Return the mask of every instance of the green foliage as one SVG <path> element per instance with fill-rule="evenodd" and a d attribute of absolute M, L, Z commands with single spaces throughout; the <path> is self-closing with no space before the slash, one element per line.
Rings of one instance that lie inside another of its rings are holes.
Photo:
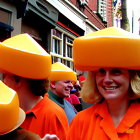
<path fill-rule="evenodd" d="M 127 15 L 127 0 L 122 0 L 122 7 L 121 5 L 122 13 L 122 17 L 121 24 L 121 28 L 127 31 L 130 31 L 130 25 Z"/>

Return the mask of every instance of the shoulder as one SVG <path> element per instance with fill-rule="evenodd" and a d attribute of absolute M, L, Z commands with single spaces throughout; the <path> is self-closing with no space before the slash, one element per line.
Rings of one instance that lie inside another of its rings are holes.
<path fill-rule="evenodd" d="M 79 112 L 75 117 L 73 120 L 75 120 L 82 121 L 82 122 L 86 120 L 90 121 L 90 119 L 94 114 L 94 112 L 96 108 L 98 105 L 99 104 L 96 104 L 84 110 Z M 86 119 L 85 120 L 85 118 L 86 118 Z"/>
<path fill-rule="evenodd" d="M 64 101 L 64 103 L 68 104 L 67 105 L 72 107 L 72 106 L 69 101 L 68 102 L 65 98 Z"/>
<path fill-rule="evenodd" d="M 61 107 L 53 101 L 52 100 L 47 97 L 49 96 L 44 96 L 44 102 L 45 110 L 48 110 L 53 112 L 57 110 L 58 111 L 62 111 L 64 109 Z"/>
<path fill-rule="evenodd" d="M 71 103 L 64 99 L 64 104 L 66 104 L 70 110 L 75 112 L 77 115 L 77 112 L 73 105 Z"/>
<path fill-rule="evenodd" d="M 44 98 L 45 101 L 41 110 L 43 110 L 44 114 L 47 114 L 45 115 L 47 119 L 52 117 L 61 119 L 64 118 L 62 119 L 66 118 L 66 116 L 63 108 L 61 107 L 53 101 L 46 96 L 44 97 L 45 99 Z"/>
<path fill-rule="evenodd" d="M 97 104 L 94 105 L 82 111 L 78 112 L 78 114 L 76 114 L 76 115 L 73 119 L 70 125 L 68 136 L 72 135 L 70 134 L 74 135 L 75 135 L 75 134 L 80 136 L 81 135 L 81 131 L 87 132 L 89 127 L 91 123 L 92 122 L 93 122 L 92 125 L 94 128 L 94 122 L 96 122 L 96 117 L 95 112 L 94 114 L 96 107 L 99 105 Z"/>

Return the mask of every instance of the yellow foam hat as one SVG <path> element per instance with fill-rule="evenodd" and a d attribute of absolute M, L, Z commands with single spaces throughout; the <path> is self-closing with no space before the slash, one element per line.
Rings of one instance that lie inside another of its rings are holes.
<path fill-rule="evenodd" d="M 55 81 L 68 80 L 77 81 L 76 73 L 71 69 L 63 64 L 59 62 L 55 62 L 57 63 L 52 64 L 52 68 L 50 78 L 49 76 L 50 81 Z"/>
<path fill-rule="evenodd" d="M 77 70 L 88 71 L 92 71 L 102 67 L 114 67 L 130 69 L 140 69 L 140 36 L 136 36 L 133 34 L 122 29 L 113 27 L 110 27 L 105 29 L 92 33 L 86 35 L 75 39 L 73 45 L 73 52 L 74 66 Z"/>
<path fill-rule="evenodd" d="M 21 34 L 10 38 L 0 43 L 0 70 L 3 72 L 8 72 L 22 77 L 34 79 L 43 79 L 48 78 L 51 72 L 51 56 L 34 40 L 30 35 L 26 34 Z"/>
<path fill-rule="evenodd" d="M 1 81 L 0 82 L 0 135 L 2 135 L 10 132 L 14 130 L 20 126 L 23 122 L 25 119 L 25 114 L 23 110 L 19 108 L 19 103 L 18 96 L 16 92 L 9 88 Z"/>

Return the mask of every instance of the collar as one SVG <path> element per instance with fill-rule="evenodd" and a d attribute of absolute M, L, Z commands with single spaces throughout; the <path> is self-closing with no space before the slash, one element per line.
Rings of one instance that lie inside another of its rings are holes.
<path fill-rule="evenodd" d="M 137 110 L 140 110 L 140 103 L 139 103 L 136 101 L 131 103 L 131 104 L 126 113 L 124 117 L 116 129 L 115 128 L 113 121 L 109 113 L 107 105 L 107 103 L 104 99 L 103 103 L 99 104 L 98 102 L 98 105 L 95 110 L 94 113 L 95 116 L 100 116 L 101 118 L 100 125 L 105 132 L 111 140 L 112 139 L 116 140 L 118 139 L 118 135 L 116 134 L 121 133 L 128 133 L 126 132 L 133 129 L 131 129 L 135 123 L 139 120 L 140 120 L 140 111 Z"/>
<path fill-rule="evenodd" d="M 64 108 L 64 99 L 60 97 L 55 94 L 50 90 L 49 89 L 48 95 L 49 93 L 49 98 L 59 105 L 63 108 Z"/>
<path fill-rule="evenodd" d="M 127 134 L 126 130 L 127 131 L 132 128 L 135 123 L 140 120 L 140 110 L 139 112 L 140 108 L 140 103 L 136 102 L 138 101 L 133 101 L 130 106 L 121 122 L 117 128 L 116 130 L 118 133 L 122 133 L 126 132 Z"/>
<path fill-rule="evenodd" d="M 31 114 L 32 114 L 36 117 L 34 118 L 37 118 L 39 111 L 42 107 L 46 101 L 49 96 L 49 95 L 50 94 L 46 93 L 41 101 L 37 104 L 30 110 L 26 112 L 25 112 L 27 116 Z"/>

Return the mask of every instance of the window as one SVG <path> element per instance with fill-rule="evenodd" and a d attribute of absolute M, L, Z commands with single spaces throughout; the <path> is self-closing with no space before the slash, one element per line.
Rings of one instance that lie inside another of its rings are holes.
<path fill-rule="evenodd" d="M 14 29 L 11 25 L 10 27 L 11 21 L 11 15 L 12 13 L 3 9 L 0 8 L 0 42 L 1 42 L 10 37 L 11 37 L 11 31 Z"/>
<path fill-rule="evenodd" d="M 72 60 L 70 63 L 70 68 L 74 70 L 74 66 Z"/>
<path fill-rule="evenodd" d="M 72 46 L 68 45 L 67 46 L 67 57 L 73 58 L 72 57 Z"/>
<path fill-rule="evenodd" d="M 52 57 L 52 63 L 59 62 L 63 63 L 64 64 L 73 70 L 74 70 L 73 61 L 73 43 L 74 37 L 73 39 L 71 35 L 69 36 L 70 35 L 66 32 L 61 30 L 60 32 L 58 29 L 52 29 L 52 36 L 51 45 L 52 43 L 51 47 L 51 51 L 50 53 Z"/>
<path fill-rule="evenodd" d="M 73 39 L 72 39 L 68 37 L 66 37 L 67 41 L 66 43 L 67 49 L 67 57 L 72 58 L 73 58 Z"/>
<path fill-rule="evenodd" d="M 54 38 L 53 37 L 52 46 L 52 51 L 53 53 L 60 54 L 60 41 Z"/>
<path fill-rule="evenodd" d="M 53 56 L 52 57 L 52 63 L 58 62 L 62 63 L 61 60 L 61 58 Z"/>
<path fill-rule="evenodd" d="M 53 36 L 52 43 L 52 47 L 51 51 L 56 54 L 61 54 L 59 55 L 63 54 L 60 52 L 61 48 L 61 43 L 62 41 L 61 36 L 61 32 L 60 32 L 57 30 L 53 29 Z"/>
<path fill-rule="evenodd" d="M 11 12 L 5 10 L 0 8 L 0 22 L 10 25 L 11 23 Z"/>
<path fill-rule="evenodd" d="M 107 1 L 105 0 L 98 0 L 98 13 L 102 16 L 103 20 L 103 21 L 107 21 L 107 12 L 106 14 L 107 8 Z"/>

